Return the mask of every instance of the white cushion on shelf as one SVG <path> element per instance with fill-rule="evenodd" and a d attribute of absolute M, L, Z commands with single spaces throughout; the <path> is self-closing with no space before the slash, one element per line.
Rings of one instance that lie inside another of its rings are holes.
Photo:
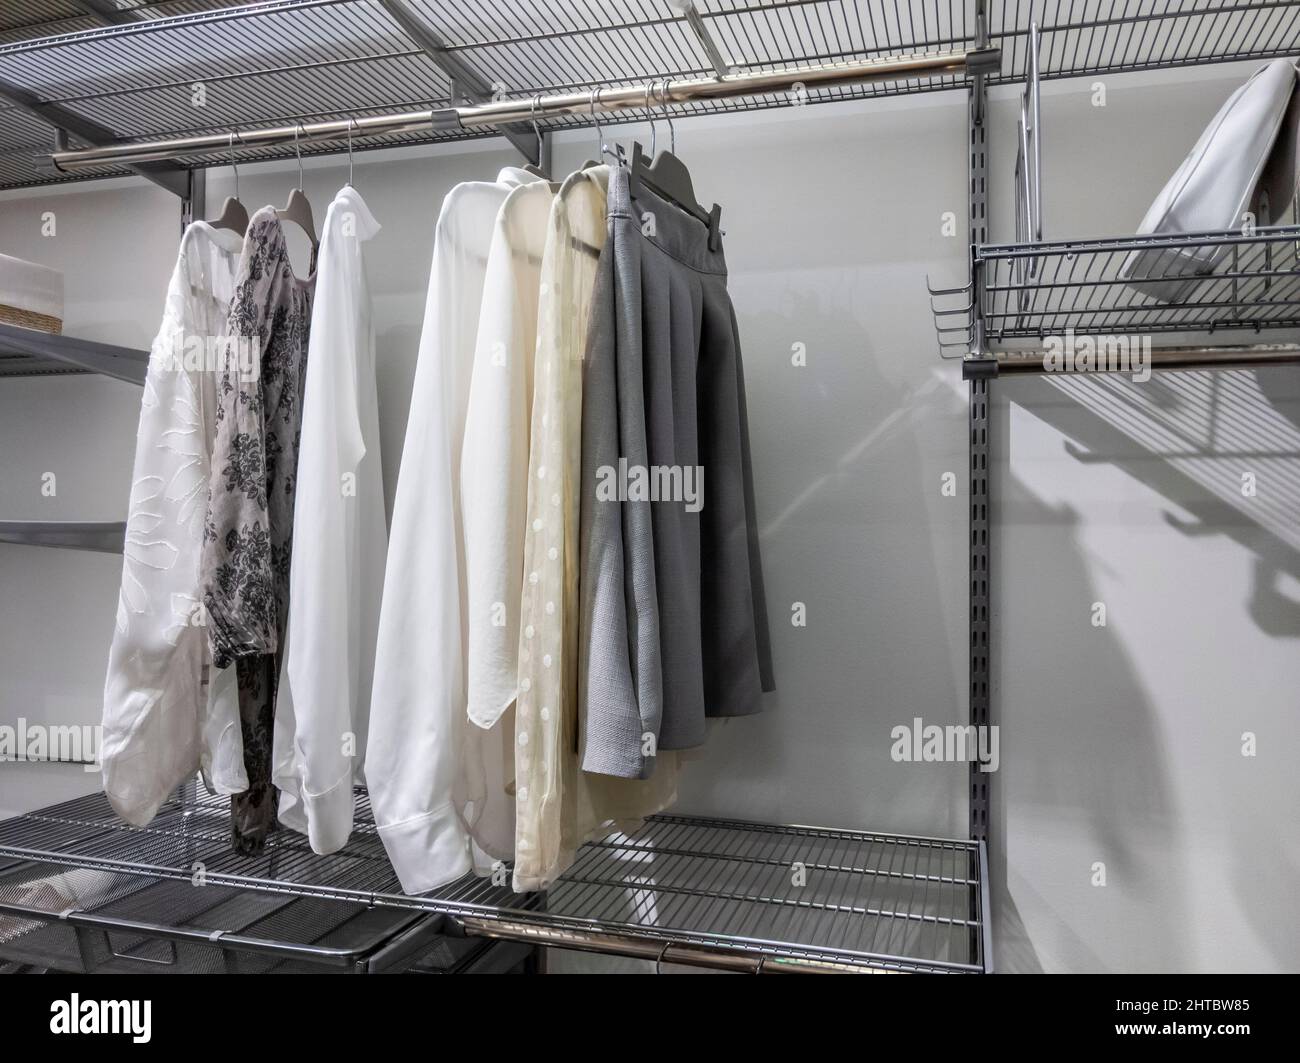
<path fill-rule="evenodd" d="M 1199 138 L 1193 149 L 1164 187 L 1138 226 L 1138 234 L 1166 235 L 1240 229 L 1296 87 L 1297 72 L 1291 59 L 1277 59 L 1262 67 L 1231 95 Z M 1226 245 L 1158 249 L 1132 251 L 1124 263 L 1120 276 L 1132 287 L 1164 302 L 1182 301 L 1197 281 L 1170 282 L 1169 277 L 1208 275 L 1228 249 Z"/>
<path fill-rule="evenodd" d="M 0 305 L 8 306 L 62 320 L 64 305 L 64 277 L 61 271 L 6 255 L 0 254 Z"/>

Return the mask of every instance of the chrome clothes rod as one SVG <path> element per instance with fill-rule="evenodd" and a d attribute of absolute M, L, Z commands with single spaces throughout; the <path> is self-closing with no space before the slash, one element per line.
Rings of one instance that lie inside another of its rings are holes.
<path fill-rule="evenodd" d="M 466 917 L 458 920 L 462 930 L 470 936 L 501 940 L 526 942 L 534 945 L 654 961 L 657 971 L 660 963 L 673 963 L 714 970 L 751 974 L 886 974 L 895 972 L 885 968 L 873 968 L 793 957 L 770 956 L 760 952 L 738 948 L 712 948 L 680 942 L 663 942 L 634 935 L 601 931 L 565 930 L 502 919 Z"/>
<path fill-rule="evenodd" d="M 1290 344 L 1263 345 L 1152 348 L 1146 355 L 1150 368 L 1161 370 L 1193 370 L 1247 368 L 1273 365 L 1300 364 L 1300 345 Z M 1046 367 L 1044 354 L 1039 350 L 997 352 L 990 357 L 963 360 L 963 378 L 975 379 L 1017 375 L 1056 375 L 1064 377 L 1076 377 L 1102 374 L 1111 375 L 1132 375 L 1133 367 L 1100 367 L 1086 371 L 1052 372 Z"/>
<path fill-rule="evenodd" d="M 654 79 L 631 85 L 597 86 L 587 91 L 504 100 L 463 107 L 454 107 L 233 132 L 233 147 L 254 148 L 289 146 L 298 143 L 342 142 L 348 139 L 434 130 L 445 133 L 522 123 L 553 116 L 579 116 L 637 108 L 652 108 L 704 99 L 720 99 L 790 91 L 796 87 L 825 88 L 922 76 L 992 72 L 1000 68 L 1000 51 L 995 48 L 978 48 L 841 63 L 827 64 L 686 80 Z M 52 153 L 47 158 L 56 169 L 66 172 L 108 164 L 153 162 L 224 151 L 232 146 L 231 132 L 165 140 L 129 142 Z"/>

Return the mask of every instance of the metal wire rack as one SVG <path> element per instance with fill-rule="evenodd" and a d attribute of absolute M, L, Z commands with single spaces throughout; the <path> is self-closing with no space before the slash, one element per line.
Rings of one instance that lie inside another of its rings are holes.
<path fill-rule="evenodd" d="M 584 847 L 568 872 L 544 895 L 518 895 L 488 879 L 471 876 L 421 897 L 402 895 L 378 837 L 364 792 L 358 791 L 357 827 L 346 849 L 329 856 L 314 855 L 302 837 L 281 829 L 259 857 L 238 856 L 229 848 L 226 801 L 196 794 L 192 783 L 170 800 L 147 828 L 130 828 L 118 820 L 102 795 L 91 795 L 0 823 L 0 857 L 150 879 L 275 894 L 439 914 L 464 934 L 739 970 L 976 973 L 989 969 L 988 891 L 983 847 L 977 842 L 762 824 L 674 815 L 654 816 L 632 834 L 617 833 Z"/>
<path fill-rule="evenodd" d="M 952 289 L 929 289 L 940 354 L 953 359 L 970 354 L 978 339 L 990 348 L 1072 332 L 1078 335 L 1176 334 L 1199 337 L 1209 334 L 1300 329 L 1300 225 L 1259 228 L 1251 232 L 1232 231 L 979 246 L 974 250 L 977 269 L 984 271 L 978 299 L 974 282 Z"/>
<path fill-rule="evenodd" d="M 1259 229 L 1248 235 L 1238 231 L 988 246 L 977 249 L 977 259 L 984 264 L 983 317 L 988 340 L 993 343 L 1018 338 L 1039 338 L 1071 331 L 1077 334 L 1213 333 L 1234 330 L 1258 331 L 1300 327 L 1300 226 Z"/>
<path fill-rule="evenodd" d="M 990 84 L 1019 80 L 1026 72 L 1030 19 L 1042 26 L 1042 77 L 1051 78 L 1290 54 L 1300 49 L 1300 3 L 1289 0 L 1040 0 L 761 0 L 697 0 L 698 20 L 709 40 L 703 41 L 688 18 L 661 0 L 278 0 L 236 6 L 225 0 L 21 0 L 6 6 L 0 25 L 0 189 L 76 178 L 38 165 L 37 157 L 52 150 L 60 123 L 86 143 L 76 127 L 89 123 L 90 138 L 110 143 L 406 112 L 472 98 L 523 98 L 601 86 L 633 86 L 665 78 L 716 76 L 719 64 L 733 72 L 777 71 L 803 65 L 900 56 L 973 46 L 979 36 L 978 6 L 987 6 L 988 44 L 1002 49 L 1001 68 L 987 76 Z M 673 105 L 677 116 L 950 89 L 966 85 L 970 76 L 961 72 L 731 99 L 694 100 Z M 491 129 L 426 129 L 368 138 L 359 149 L 491 135 Z M 292 150 L 281 147 L 236 149 L 240 162 L 289 156 Z M 543 131 L 590 124 L 582 115 L 563 115 L 541 122 Z M 186 159 L 186 167 L 228 162 L 226 152 Z M 625 110 L 609 121 L 647 121 L 645 108 Z M 106 165 L 75 177 L 125 174 L 121 166 Z M 340 143 L 303 145 L 305 153 L 338 152 Z"/>

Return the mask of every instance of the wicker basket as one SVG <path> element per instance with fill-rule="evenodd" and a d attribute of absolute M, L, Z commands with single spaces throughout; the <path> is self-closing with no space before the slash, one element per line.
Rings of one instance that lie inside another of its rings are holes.
<path fill-rule="evenodd" d="M 0 323 L 20 326 L 52 334 L 61 334 L 62 322 L 59 318 L 0 303 Z"/>

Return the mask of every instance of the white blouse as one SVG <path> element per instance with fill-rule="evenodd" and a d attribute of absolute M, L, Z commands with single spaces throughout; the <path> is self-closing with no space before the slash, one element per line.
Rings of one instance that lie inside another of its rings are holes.
<path fill-rule="evenodd" d="M 579 767 L 577 673 L 580 601 L 578 596 L 580 479 L 583 354 L 598 259 L 605 242 L 608 166 L 575 172 L 564 182 L 550 212 L 542 265 L 528 464 L 518 660 L 518 701 L 516 717 L 516 820 L 514 889 L 520 892 L 545 889 L 569 866 L 581 844 L 617 829 L 633 829 L 642 818 L 675 802 L 679 754 L 661 750 L 651 779 L 635 780 L 583 773 Z"/>
<path fill-rule="evenodd" d="M 471 836 L 483 840 L 489 772 L 500 777 L 507 751 L 500 734 L 469 725 L 466 708 L 464 647 L 465 599 L 464 552 L 460 507 L 462 447 L 487 260 L 498 213 L 511 189 L 538 179 L 521 169 L 505 168 L 495 182 L 470 182 L 456 186 L 444 200 L 435 235 L 433 264 L 392 521 L 377 644 L 365 773 L 379 833 L 405 892 L 422 892 L 456 879 L 473 867 L 488 871 L 492 860 L 470 847 Z"/>
<path fill-rule="evenodd" d="M 277 697 L 274 746 L 274 780 L 281 793 L 279 816 L 281 823 L 306 834 L 315 853 L 332 853 L 345 846 L 353 826 L 353 782 L 361 783 L 387 540 L 379 440 L 373 320 L 362 245 L 381 228 L 355 188 L 342 188 L 328 208 L 320 241 L 304 391 L 295 501 L 287 639 Z"/>
<path fill-rule="evenodd" d="M 117 813 L 133 825 L 146 825 L 175 788 L 201 769 L 210 788 L 221 794 L 239 793 L 247 788 L 233 669 L 213 674 L 210 690 L 205 681 L 210 665 L 200 591 L 199 568 L 214 429 L 216 374 L 243 236 L 196 222 L 185 231 L 168 290 L 162 322 L 151 347 L 138 428 L 116 626 L 110 649 L 103 708 L 102 769 L 106 794 Z"/>

